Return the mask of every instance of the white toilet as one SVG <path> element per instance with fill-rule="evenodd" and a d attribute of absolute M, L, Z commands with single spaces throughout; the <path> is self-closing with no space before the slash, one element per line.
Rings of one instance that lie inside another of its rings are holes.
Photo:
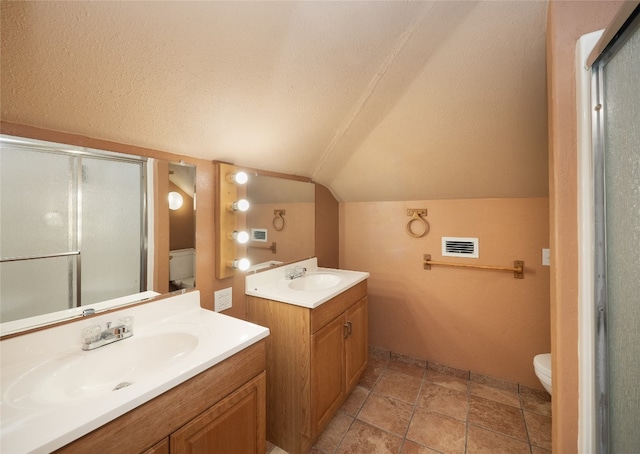
<path fill-rule="evenodd" d="M 549 394 L 552 394 L 552 384 L 551 361 L 551 353 L 544 354 L 540 354 L 535 356 L 533 362 L 536 376 L 537 376 L 543 386 Z"/>
<path fill-rule="evenodd" d="M 186 289 L 193 288 L 195 285 L 194 272 L 195 250 L 194 248 L 189 248 L 170 251 L 170 268 L 169 272 L 170 276 L 170 280 L 177 288 Z"/>

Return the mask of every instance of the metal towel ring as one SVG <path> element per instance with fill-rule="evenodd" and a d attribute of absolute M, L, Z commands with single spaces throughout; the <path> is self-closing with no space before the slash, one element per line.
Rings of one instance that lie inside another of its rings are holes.
<path fill-rule="evenodd" d="M 283 216 L 286 214 L 286 210 L 274 210 L 274 214 L 275 216 L 272 222 L 273 227 L 277 231 L 282 231 L 285 227 L 285 220 Z"/>
<path fill-rule="evenodd" d="M 407 222 L 406 227 L 406 231 L 410 236 L 415 238 L 419 238 L 423 236 L 428 233 L 430 228 L 429 224 L 426 219 L 422 217 L 427 215 L 427 209 L 407 209 L 407 216 L 411 216 L 411 219 Z M 416 221 L 422 224 L 422 229 L 418 233 L 414 233 L 412 229 L 412 222 Z"/>

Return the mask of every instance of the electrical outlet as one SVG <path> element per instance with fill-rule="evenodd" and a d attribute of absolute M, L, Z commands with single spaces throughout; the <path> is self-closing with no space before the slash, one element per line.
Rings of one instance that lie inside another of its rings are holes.
<path fill-rule="evenodd" d="M 543 249 L 542 250 L 542 265 L 545 266 L 550 266 L 550 249 L 545 249 L 547 248 Z"/>
<path fill-rule="evenodd" d="M 216 312 L 220 312 L 232 308 L 232 287 L 228 288 L 222 289 L 214 292 L 214 303 Z"/>

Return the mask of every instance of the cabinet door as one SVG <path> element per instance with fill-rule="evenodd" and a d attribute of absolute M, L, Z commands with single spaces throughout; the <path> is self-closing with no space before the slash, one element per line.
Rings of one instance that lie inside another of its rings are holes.
<path fill-rule="evenodd" d="M 312 437 L 318 434 L 331 419 L 335 411 L 343 403 L 345 386 L 344 381 L 345 377 L 344 368 L 344 350 L 343 345 L 346 332 L 344 317 L 340 316 L 312 335 L 311 346 L 311 381 Z"/>
<path fill-rule="evenodd" d="M 366 367 L 368 358 L 368 322 L 367 299 L 366 297 L 360 300 L 346 311 L 346 315 L 345 319 L 348 327 L 348 334 L 345 340 L 345 358 L 346 380 L 346 392 L 349 393 L 356 385 L 362 373 Z"/>
<path fill-rule="evenodd" d="M 186 454 L 207 453 L 264 454 L 266 447 L 265 433 L 266 393 L 266 381 L 264 372 L 184 426 L 170 436 L 170 445 L 171 453 Z"/>

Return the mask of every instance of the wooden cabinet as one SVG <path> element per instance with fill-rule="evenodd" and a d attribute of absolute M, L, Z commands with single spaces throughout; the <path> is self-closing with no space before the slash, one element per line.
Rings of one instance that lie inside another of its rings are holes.
<path fill-rule="evenodd" d="M 262 340 L 166 392 L 60 449 L 56 453 L 76 453 L 81 452 L 158 454 L 179 453 L 204 453 L 264 454 L 266 450 L 265 426 L 266 414 L 266 340 Z"/>
<path fill-rule="evenodd" d="M 170 436 L 170 452 L 174 454 L 207 453 L 256 453 L 266 448 L 264 431 L 260 431 L 261 427 L 250 423 L 265 418 L 259 414 L 265 406 L 265 373 L 262 373 L 244 386 L 190 422 Z"/>
<path fill-rule="evenodd" d="M 144 451 L 143 454 L 168 454 L 170 453 L 169 448 L 169 440 L 170 439 L 166 438 L 152 447 Z"/>
<path fill-rule="evenodd" d="M 345 320 L 348 326 L 348 334 L 345 339 L 345 360 L 346 388 L 350 391 L 354 389 L 357 384 L 367 365 L 368 359 L 368 308 L 366 298 L 359 301 L 348 310 L 346 314 Z"/>
<path fill-rule="evenodd" d="M 285 303 L 248 296 L 248 320 L 271 329 L 267 342 L 267 439 L 291 454 L 306 453 L 357 384 L 367 365 L 368 343 L 367 283 L 363 281 L 315 309 L 310 309 Z"/>

